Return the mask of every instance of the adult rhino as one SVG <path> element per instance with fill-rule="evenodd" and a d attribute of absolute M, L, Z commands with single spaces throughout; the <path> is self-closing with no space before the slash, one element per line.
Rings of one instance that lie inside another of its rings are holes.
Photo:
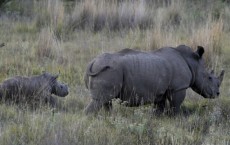
<path fill-rule="evenodd" d="M 99 110 L 103 105 L 106 110 L 111 109 L 111 101 L 114 97 L 128 102 L 127 106 L 137 106 L 150 103 L 154 103 L 157 107 L 156 112 L 161 114 L 164 110 L 166 101 L 168 98 L 172 111 L 177 114 L 180 110 L 180 106 L 184 99 L 186 94 L 186 89 L 190 87 L 196 92 L 206 98 L 215 98 L 220 94 L 219 87 L 223 79 L 224 73 L 223 70 L 218 78 L 211 73 L 208 73 L 205 68 L 203 58 L 204 49 L 202 46 L 198 46 L 195 52 L 189 47 L 184 45 L 181 45 L 175 48 L 169 47 L 162 48 L 155 51 L 145 52 L 128 49 L 124 49 L 115 53 L 105 53 L 100 55 L 90 62 L 87 68 L 85 76 L 85 83 L 90 92 L 92 99 L 91 101 L 85 109 L 85 113 L 87 114 L 100 111 Z"/>
<path fill-rule="evenodd" d="M 56 101 L 52 95 L 53 94 L 62 97 L 64 97 L 68 95 L 68 88 L 66 84 L 61 83 L 57 81 L 58 75 L 53 75 L 49 73 L 46 72 L 40 75 L 30 77 L 20 76 L 16 76 L 8 79 L 4 81 L 0 84 L 0 99 L 5 102 L 8 103 L 14 103 L 19 104 L 17 103 L 26 104 L 32 104 L 34 108 L 35 106 L 33 105 L 38 105 L 42 102 L 49 103 L 53 108 L 56 104 Z"/>

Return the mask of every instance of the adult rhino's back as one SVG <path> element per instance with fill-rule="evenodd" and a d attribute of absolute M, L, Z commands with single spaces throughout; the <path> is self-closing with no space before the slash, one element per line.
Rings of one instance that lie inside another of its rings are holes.
<path fill-rule="evenodd" d="M 88 66 L 85 79 L 86 84 L 87 88 L 91 83 L 91 90 L 97 89 L 97 85 L 101 86 L 101 82 L 104 82 L 104 85 L 107 86 L 119 85 L 124 92 L 120 93 L 120 96 L 126 100 L 133 95 L 137 94 L 141 97 L 151 97 L 164 94 L 166 89 L 171 88 L 177 90 L 188 86 L 187 82 L 185 85 L 184 82 L 190 81 L 191 77 L 190 71 L 185 61 L 175 49 L 171 48 L 164 48 L 157 51 L 150 52 L 146 52 L 136 51 L 129 49 L 125 49 L 115 53 L 105 53 L 95 58 Z M 102 88 L 100 91 L 104 91 Z"/>

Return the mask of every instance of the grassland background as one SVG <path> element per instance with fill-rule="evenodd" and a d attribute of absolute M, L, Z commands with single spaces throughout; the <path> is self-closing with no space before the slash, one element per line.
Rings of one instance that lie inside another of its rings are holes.
<path fill-rule="evenodd" d="M 96 0 L 68 0 L 64 1 L 58 0 L 5 0 L 0 2 L 0 44 L 4 42 L 5 46 L 0 48 L 0 80 L 17 75 L 32 75 L 41 74 L 43 70 L 53 73 L 60 73 L 60 80 L 69 84 L 70 94 L 65 98 L 59 98 L 58 107 L 54 110 L 46 106 L 32 111 L 28 107 L 20 108 L 16 105 L 11 106 L 0 103 L 0 145 L 7 145 L 77 145 L 86 144 L 90 145 L 99 144 L 111 145 L 124 144 L 144 144 L 169 144 L 176 145 L 181 144 L 230 145 L 230 77 L 229 73 L 230 49 L 230 4 L 228 0 L 205 0 L 201 1 L 177 0 Z M 180 44 L 185 44 L 195 49 L 198 44 L 205 47 L 205 57 L 207 68 L 220 72 L 221 69 L 225 69 L 226 73 L 221 89 L 221 97 L 211 100 L 205 99 L 189 90 L 182 106 L 182 114 L 175 117 L 164 115 L 160 117 L 151 116 L 151 106 L 145 106 L 134 108 L 128 108 L 120 105 L 118 100 L 113 101 L 114 109 L 109 115 L 102 111 L 97 116 L 84 116 L 83 110 L 90 100 L 89 93 L 84 86 L 83 76 L 87 63 L 96 56 L 104 52 L 112 52 L 126 48 L 133 48 L 146 51 L 155 49 L 165 46 L 176 46 Z"/>

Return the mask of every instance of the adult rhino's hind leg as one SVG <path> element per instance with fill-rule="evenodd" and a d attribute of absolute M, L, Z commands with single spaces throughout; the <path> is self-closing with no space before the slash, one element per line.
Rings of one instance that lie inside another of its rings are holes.
<path fill-rule="evenodd" d="M 86 107 L 84 111 L 86 115 L 96 113 L 102 108 L 103 103 L 100 101 L 99 101 L 92 99 L 91 101 Z"/>
<path fill-rule="evenodd" d="M 98 75 L 94 77 L 92 76 L 89 80 L 89 89 L 91 96 L 92 100 L 88 106 L 86 107 L 85 112 L 87 114 L 90 112 L 95 113 L 99 111 L 102 107 L 103 106 L 106 111 L 108 111 L 112 109 L 112 99 L 113 99 L 120 93 L 122 85 L 122 79 L 123 79 L 121 71 L 117 71 L 113 69 L 107 69 L 106 71 L 102 72 Z"/>
<path fill-rule="evenodd" d="M 112 110 L 112 101 L 110 101 L 105 103 L 104 102 L 103 107 L 104 109 L 109 112 Z"/>
<path fill-rule="evenodd" d="M 102 107 L 106 110 L 104 111 L 111 111 L 112 109 L 112 99 L 115 98 L 120 91 L 120 85 L 117 85 L 117 88 L 116 85 L 112 86 L 108 85 L 106 87 L 102 87 L 105 85 L 101 84 L 100 85 L 99 87 L 98 85 L 98 89 L 91 90 L 91 94 L 92 100 L 86 108 L 85 111 L 86 114 L 95 113 L 97 113 Z M 102 88 L 107 88 L 105 89 L 100 89 Z M 103 90 L 105 91 L 102 91 Z"/>

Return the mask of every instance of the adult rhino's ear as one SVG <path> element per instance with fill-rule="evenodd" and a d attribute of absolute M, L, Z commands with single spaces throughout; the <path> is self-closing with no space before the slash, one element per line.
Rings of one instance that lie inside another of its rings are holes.
<path fill-rule="evenodd" d="M 204 52 L 204 48 L 201 46 L 197 46 L 197 49 L 195 53 L 201 58 L 202 57 Z"/>
<path fill-rule="evenodd" d="M 220 81 L 221 83 L 223 80 L 223 79 L 225 71 L 223 70 L 222 70 L 219 77 L 218 78 Z"/>

